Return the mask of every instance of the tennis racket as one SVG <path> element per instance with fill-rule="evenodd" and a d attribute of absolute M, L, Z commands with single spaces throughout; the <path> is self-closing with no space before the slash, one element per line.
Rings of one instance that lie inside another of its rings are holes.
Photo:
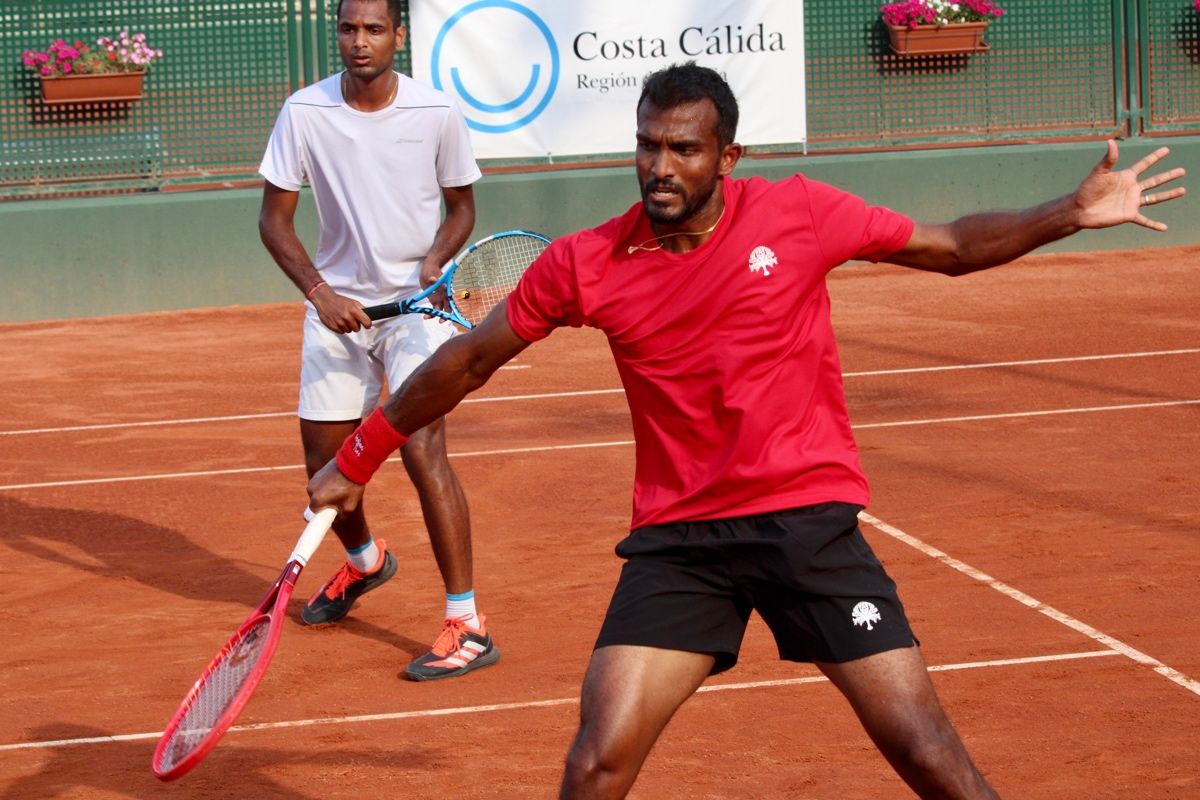
<path fill-rule="evenodd" d="M 403 314 L 422 313 L 450 321 L 467 329 L 473 328 L 503 299 L 510 293 L 523 273 L 551 242 L 541 234 L 520 230 L 509 230 L 489 236 L 473 244 L 445 267 L 442 275 L 436 282 L 417 294 L 406 299 L 364 308 L 370 320 L 378 320 Z M 430 303 L 430 297 L 443 289 L 447 298 L 447 309 L 438 308 Z"/>
<path fill-rule="evenodd" d="M 181 777 L 198 764 L 216 745 L 244 708 L 267 670 L 280 638 L 288 604 L 297 578 L 327 533 L 336 515 L 335 509 L 326 508 L 312 516 L 299 539 L 285 567 L 264 598 L 212 660 L 186 695 L 155 749 L 152 759 L 152 770 L 159 779 L 166 781 Z"/>

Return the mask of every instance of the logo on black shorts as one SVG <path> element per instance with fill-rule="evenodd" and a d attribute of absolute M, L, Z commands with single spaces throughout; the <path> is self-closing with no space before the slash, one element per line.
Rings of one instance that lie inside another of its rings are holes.
<path fill-rule="evenodd" d="M 867 630 L 873 630 L 873 623 L 877 623 L 881 622 L 882 617 L 877 607 L 874 604 L 864 601 L 857 604 L 852 610 L 852 621 L 855 626 L 866 625 Z"/>

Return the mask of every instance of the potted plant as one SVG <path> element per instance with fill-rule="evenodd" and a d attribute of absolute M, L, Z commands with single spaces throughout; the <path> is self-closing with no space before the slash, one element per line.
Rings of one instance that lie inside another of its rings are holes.
<path fill-rule="evenodd" d="M 162 51 L 148 47 L 144 33 L 131 34 L 125 29 L 114 38 L 100 37 L 92 48 L 80 40 L 71 44 L 60 38 L 51 43 L 45 51 L 24 51 L 22 62 L 40 77 L 42 100 L 48 104 L 136 100 L 142 96 L 143 78 L 149 66 L 163 55 Z"/>
<path fill-rule="evenodd" d="M 992 0 L 901 0 L 881 6 L 881 14 L 888 30 L 890 48 L 898 54 L 911 55 L 947 53 L 968 53 L 986 50 L 987 46 L 983 41 L 983 34 L 992 19 L 1002 16 L 1005 12 Z"/>

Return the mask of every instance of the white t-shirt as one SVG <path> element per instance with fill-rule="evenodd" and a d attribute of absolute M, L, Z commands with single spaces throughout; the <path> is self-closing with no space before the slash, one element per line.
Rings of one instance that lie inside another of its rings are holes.
<path fill-rule="evenodd" d="M 314 263 L 324 280 L 337 292 L 365 304 L 387 301 L 419 290 L 419 261 L 429 252 L 441 220 L 441 188 L 466 186 L 481 178 L 463 116 L 448 96 L 397 73 L 400 82 L 393 106 L 374 112 L 364 113 L 348 106 L 341 93 L 341 72 L 293 93 L 285 104 L 277 120 L 259 170 L 266 180 L 284 190 L 299 191 L 306 180 L 312 186 L 320 221 L 320 240 Z"/>

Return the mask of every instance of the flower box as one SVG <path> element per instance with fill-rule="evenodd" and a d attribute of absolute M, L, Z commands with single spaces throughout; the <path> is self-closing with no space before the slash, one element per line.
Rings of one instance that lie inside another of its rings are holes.
<path fill-rule="evenodd" d="M 983 40 L 983 35 L 989 25 L 989 21 L 953 23 L 942 25 L 919 25 L 914 28 L 905 26 L 887 25 L 890 47 L 894 53 L 904 55 L 959 54 L 987 51 L 988 46 Z"/>
<path fill-rule="evenodd" d="M 26 50 L 22 55 L 23 64 L 38 75 L 41 83 L 41 99 L 47 104 L 88 103 L 137 100 L 142 97 L 144 76 L 150 65 L 163 55 L 162 51 L 149 47 L 144 33 L 131 34 L 124 29 L 114 38 L 102 36 L 95 40 L 95 47 L 77 39 L 72 45 L 62 38 L 55 39 L 45 51 Z"/>
<path fill-rule="evenodd" d="M 73 75 L 41 76 L 41 94 L 43 102 L 49 105 L 76 103 L 88 103 L 112 101 L 132 101 L 142 98 L 144 71 L 134 72 L 83 74 Z"/>

